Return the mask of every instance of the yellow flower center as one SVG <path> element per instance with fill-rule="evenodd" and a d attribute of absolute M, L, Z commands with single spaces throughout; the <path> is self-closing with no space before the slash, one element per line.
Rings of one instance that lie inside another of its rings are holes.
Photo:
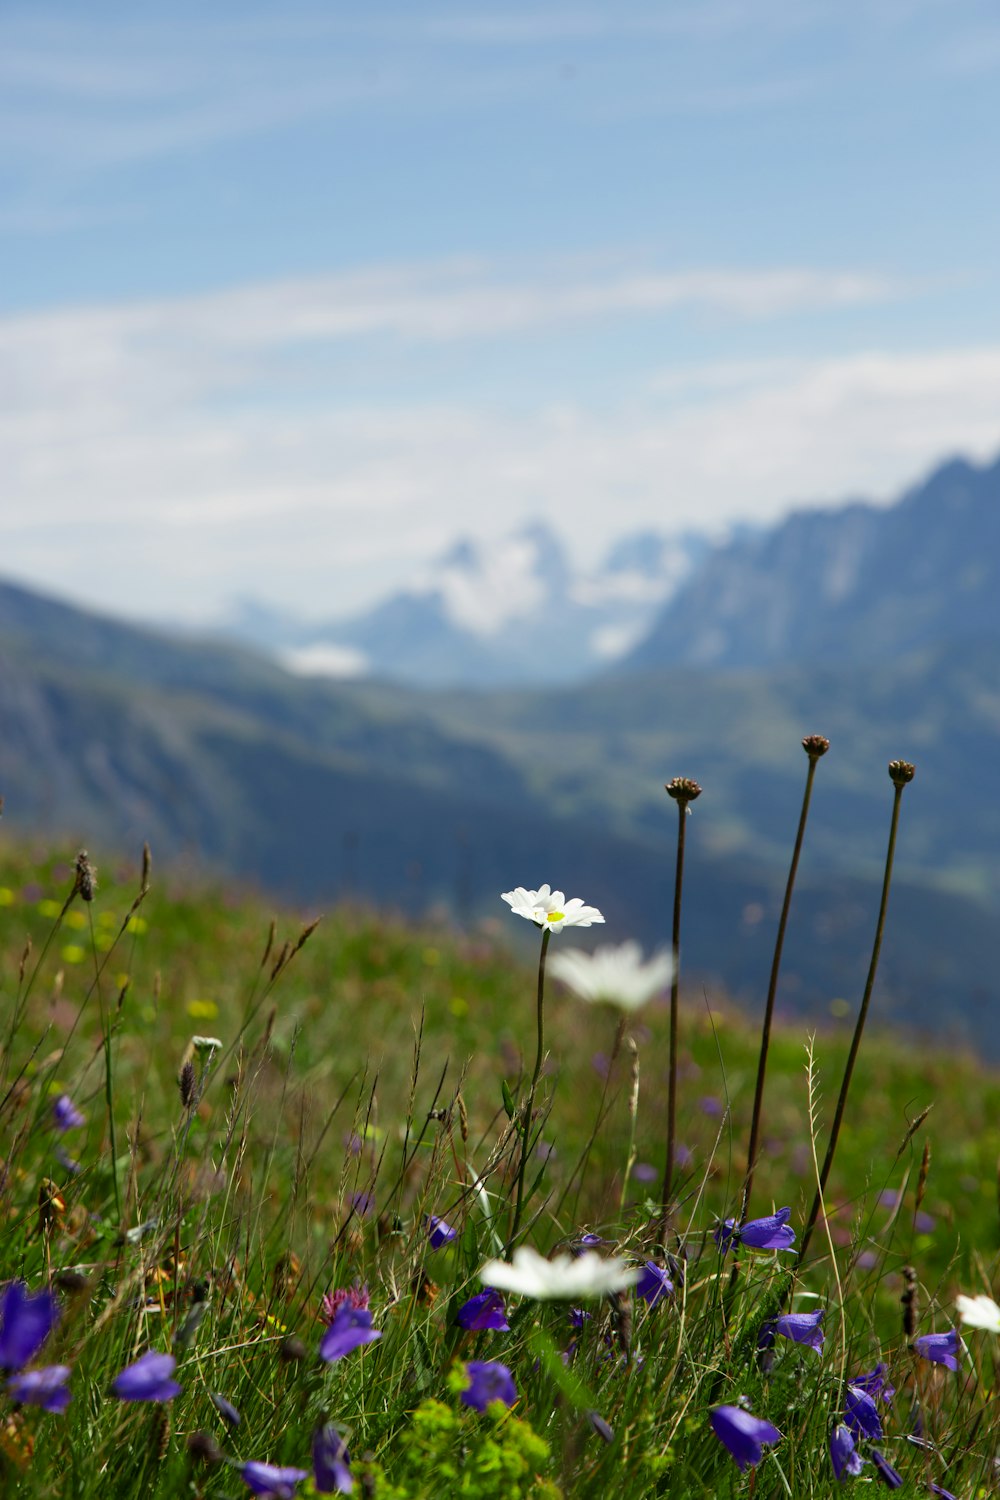
<path fill-rule="evenodd" d="M 554 911 L 546 914 L 546 920 L 551 923 L 563 920 L 566 915 L 560 911 Z"/>

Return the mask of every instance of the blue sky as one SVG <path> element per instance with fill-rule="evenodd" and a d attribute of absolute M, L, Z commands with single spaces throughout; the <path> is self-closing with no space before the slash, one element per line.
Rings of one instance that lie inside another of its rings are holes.
<path fill-rule="evenodd" d="M 403 581 L 458 534 L 496 537 L 525 519 L 546 519 L 586 566 L 625 529 L 712 529 L 860 494 L 884 501 L 955 450 L 983 460 L 1000 449 L 1000 191 L 1000 14 L 992 0 L 699 0 L 651 5 L 505 4 L 54 5 L 41 1 L 0 10 L 0 570 L 119 613 L 208 620 L 238 593 L 321 616 L 355 608 Z"/>

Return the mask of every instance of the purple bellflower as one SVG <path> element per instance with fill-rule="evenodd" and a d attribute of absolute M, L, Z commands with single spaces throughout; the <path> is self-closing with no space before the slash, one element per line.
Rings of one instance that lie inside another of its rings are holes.
<path fill-rule="evenodd" d="M 902 1477 L 885 1458 L 879 1450 L 872 1448 L 871 1453 L 872 1461 L 883 1483 L 890 1489 L 896 1489 L 901 1487 L 903 1483 Z"/>
<path fill-rule="evenodd" d="M 55 1365 L 14 1375 L 7 1383 L 7 1390 L 11 1400 L 17 1403 L 37 1405 L 49 1412 L 60 1412 L 65 1410 L 72 1397 L 66 1383 L 71 1372 L 69 1366 Z"/>
<path fill-rule="evenodd" d="M 741 1471 L 760 1462 L 763 1455 L 763 1446 L 779 1442 L 783 1434 L 769 1422 L 756 1417 L 739 1406 L 723 1405 L 711 1410 L 710 1421 L 713 1431 L 726 1448 Z"/>
<path fill-rule="evenodd" d="M 503 1298 L 498 1290 L 490 1288 L 466 1301 L 456 1314 L 455 1319 L 458 1326 L 468 1331 L 482 1331 L 486 1330 L 503 1331 L 509 1330 Z"/>
<path fill-rule="evenodd" d="M 664 1297 L 671 1295 L 674 1289 L 674 1284 L 665 1270 L 652 1261 L 646 1260 L 635 1289 L 635 1295 L 653 1307 Z"/>
<path fill-rule="evenodd" d="M 845 1482 L 846 1478 L 856 1476 L 861 1472 L 864 1462 L 856 1449 L 853 1436 L 846 1425 L 840 1423 L 834 1430 L 830 1439 L 830 1456 L 836 1479 L 841 1483 Z"/>
<path fill-rule="evenodd" d="M 52 1106 L 52 1116 L 55 1127 L 60 1133 L 83 1126 L 86 1122 L 85 1116 L 78 1110 L 70 1096 L 64 1092 L 54 1100 Z"/>
<path fill-rule="evenodd" d="M 255 1461 L 251 1461 L 242 1465 L 240 1472 L 244 1482 L 255 1495 L 266 1497 L 273 1497 L 273 1500 L 291 1500 L 297 1484 L 302 1480 L 308 1478 L 308 1471 L 290 1467 L 283 1467 Z"/>
<path fill-rule="evenodd" d="M 372 1329 L 372 1315 L 368 1309 L 355 1307 L 345 1302 L 336 1314 L 325 1333 L 321 1342 L 319 1352 L 321 1358 L 328 1362 L 336 1362 L 358 1347 L 374 1342 L 382 1336 L 381 1331 Z"/>
<path fill-rule="evenodd" d="M 143 1402 L 168 1402 L 181 1393 L 182 1388 L 172 1377 L 176 1364 L 175 1358 L 170 1355 L 149 1351 L 131 1365 L 122 1370 L 111 1384 L 111 1392 L 121 1400 Z"/>
<path fill-rule="evenodd" d="M 854 1387 L 866 1393 L 875 1400 L 880 1399 L 888 1405 L 895 1394 L 895 1388 L 891 1383 L 888 1376 L 888 1366 L 883 1362 L 879 1362 L 871 1372 L 854 1377 L 849 1384 Z"/>
<path fill-rule="evenodd" d="M 825 1312 L 822 1309 L 809 1313 L 783 1315 L 773 1319 L 766 1320 L 761 1326 L 758 1338 L 758 1349 L 770 1349 L 777 1334 L 792 1341 L 806 1346 L 818 1352 L 822 1350 L 824 1342 L 824 1333 L 821 1324 Z"/>
<path fill-rule="evenodd" d="M 432 1249 L 437 1250 L 442 1248 L 457 1238 L 458 1231 L 448 1224 L 444 1219 L 434 1215 L 425 1216 L 429 1242 Z"/>
<path fill-rule="evenodd" d="M 328 1423 L 316 1430 L 313 1437 L 312 1451 L 315 1486 L 320 1493 L 351 1493 L 354 1487 L 354 1480 L 349 1467 L 349 1455 L 345 1441 L 333 1425 Z"/>
<path fill-rule="evenodd" d="M 851 1384 L 847 1388 L 844 1406 L 844 1420 L 851 1432 L 857 1437 L 862 1437 L 877 1441 L 884 1435 L 881 1420 L 873 1399 L 866 1392 Z"/>
<path fill-rule="evenodd" d="M 510 1407 L 519 1399 L 511 1372 L 507 1366 L 500 1362 L 470 1361 L 465 1365 L 470 1384 L 461 1394 L 461 1402 L 483 1413 L 492 1402 L 499 1401 Z"/>
<path fill-rule="evenodd" d="M 952 1371 L 958 1371 L 958 1356 L 962 1347 L 960 1337 L 956 1329 L 951 1329 L 945 1334 L 929 1334 L 917 1337 L 914 1341 L 914 1347 L 920 1356 L 928 1361 L 942 1364 Z"/>
<path fill-rule="evenodd" d="M 59 1319 L 58 1303 L 53 1293 L 46 1288 L 30 1295 L 23 1281 L 16 1280 L 9 1283 L 0 1294 L 0 1369 L 10 1372 L 19 1371 L 37 1354 Z"/>
<path fill-rule="evenodd" d="M 796 1238 L 795 1233 L 788 1225 L 791 1212 L 790 1207 L 783 1207 L 771 1215 L 746 1222 L 738 1227 L 734 1218 L 727 1219 L 714 1232 L 713 1237 L 722 1255 L 736 1245 L 763 1250 L 785 1250 L 791 1248 Z"/>

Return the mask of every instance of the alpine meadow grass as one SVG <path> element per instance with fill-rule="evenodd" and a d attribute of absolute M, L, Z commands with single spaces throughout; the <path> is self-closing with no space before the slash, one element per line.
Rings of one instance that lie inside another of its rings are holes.
<path fill-rule="evenodd" d="M 258 897 L 114 859 L 21 844 L 0 851 L 0 1193 L 2 1197 L 0 1472 L 5 1495 L 76 1497 L 357 1494 L 377 1497 L 826 1496 L 881 1487 L 966 1499 L 995 1493 L 1000 1480 L 997 1406 L 1000 1080 L 976 1059 L 880 1029 L 875 982 L 905 770 L 895 761 L 890 855 L 868 982 L 853 1024 L 833 1016 L 811 1033 L 774 1013 L 780 952 L 820 737 L 807 738 L 809 777 L 766 1003 L 749 1016 L 687 981 L 680 968 L 680 889 L 662 953 L 645 958 L 623 932 L 585 958 L 571 928 L 604 921 L 598 910 L 545 885 L 497 894 L 497 915 L 457 931 L 356 907 L 273 917 Z M 512 915 L 534 922 L 542 936 L 534 968 L 511 956 Z M 698 832 L 692 792 L 679 804 L 681 836 Z M 511 871 L 514 878 L 572 878 L 572 871 Z"/>

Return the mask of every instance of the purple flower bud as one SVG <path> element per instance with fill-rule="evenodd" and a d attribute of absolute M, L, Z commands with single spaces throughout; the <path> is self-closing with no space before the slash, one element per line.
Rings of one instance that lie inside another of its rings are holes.
<path fill-rule="evenodd" d="M 353 1307 L 346 1302 L 339 1310 L 326 1331 L 320 1345 L 320 1357 L 329 1362 L 336 1362 L 358 1347 L 371 1343 L 381 1337 L 381 1332 L 372 1329 L 372 1315 L 368 1309 Z"/>
<path fill-rule="evenodd" d="M 354 1481 L 349 1468 L 349 1456 L 347 1446 L 337 1429 L 328 1422 L 314 1433 L 312 1445 L 313 1465 L 316 1489 L 321 1493 L 352 1493 Z"/>
<path fill-rule="evenodd" d="M 883 1436 L 882 1424 L 875 1404 L 871 1397 L 864 1391 L 853 1385 L 848 1385 L 844 1408 L 844 1420 L 854 1435 L 877 1441 Z"/>
<path fill-rule="evenodd" d="M 241 1421 L 240 1413 L 228 1399 L 217 1393 L 210 1393 L 210 1399 L 222 1418 L 230 1427 L 235 1428 L 239 1426 Z"/>
<path fill-rule="evenodd" d="M 171 1378 L 177 1362 L 173 1356 L 149 1351 L 121 1372 L 112 1383 L 111 1392 L 121 1400 L 144 1402 L 167 1402 L 181 1393 L 182 1387 Z"/>
<path fill-rule="evenodd" d="M 58 1302 L 51 1291 L 44 1289 L 30 1295 L 23 1281 L 17 1280 L 9 1283 L 0 1294 L 0 1369 L 17 1372 L 36 1355 L 53 1329 L 59 1317 Z"/>
<path fill-rule="evenodd" d="M 721 1405 L 710 1412 L 710 1421 L 713 1431 L 727 1449 L 741 1471 L 760 1462 L 763 1455 L 763 1447 L 779 1442 L 782 1435 L 779 1430 L 766 1420 L 758 1418 L 738 1406 Z"/>
<path fill-rule="evenodd" d="M 425 1217 L 428 1234 L 428 1238 L 432 1249 L 437 1250 L 442 1248 L 457 1237 L 458 1231 L 451 1227 L 444 1219 L 433 1215 Z"/>
<path fill-rule="evenodd" d="M 855 1476 L 861 1472 L 864 1462 L 856 1449 L 853 1436 L 846 1425 L 838 1424 L 830 1438 L 830 1452 L 833 1469 L 838 1482 L 843 1483 L 847 1477 Z"/>
<path fill-rule="evenodd" d="M 667 1272 L 653 1261 L 647 1260 L 635 1288 L 635 1295 L 653 1307 L 663 1298 L 673 1293 L 674 1285 Z"/>
<path fill-rule="evenodd" d="M 240 1469 L 240 1473 L 245 1483 L 256 1496 L 273 1497 L 273 1500 L 291 1500 L 297 1484 L 302 1480 L 308 1478 L 308 1471 L 290 1467 L 281 1467 L 265 1463 L 252 1461 L 244 1464 Z"/>
<path fill-rule="evenodd" d="M 37 1405 L 49 1412 L 62 1412 L 68 1405 L 72 1396 L 66 1384 L 71 1372 L 69 1366 L 57 1365 L 26 1372 L 12 1377 L 7 1383 L 7 1392 L 15 1403 Z"/>
<path fill-rule="evenodd" d="M 891 1489 L 896 1489 L 902 1486 L 903 1480 L 899 1473 L 889 1464 L 879 1450 L 872 1448 L 871 1453 L 872 1461 L 884 1484 Z"/>
<path fill-rule="evenodd" d="M 498 1290 L 491 1288 L 472 1297 L 458 1310 L 455 1319 L 458 1326 L 468 1331 L 481 1331 L 485 1330 L 508 1331 L 509 1325 L 506 1315 L 504 1301 Z"/>
<path fill-rule="evenodd" d="M 85 1117 L 76 1107 L 69 1095 L 64 1093 L 53 1100 L 52 1109 L 53 1122 L 57 1130 L 63 1132 L 82 1126 L 86 1123 Z"/>
<path fill-rule="evenodd" d="M 825 1312 L 821 1309 L 815 1312 L 798 1314 L 788 1314 L 766 1321 L 761 1327 L 757 1346 L 762 1349 L 770 1348 L 775 1334 L 818 1351 L 822 1350 L 824 1342 L 824 1333 L 820 1325 Z"/>
<path fill-rule="evenodd" d="M 507 1366 L 499 1362 L 470 1361 L 465 1365 L 470 1384 L 461 1394 L 461 1402 L 483 1413 L 492 1402 L 499 1401 L 510 1407 L 514 1405 L 518 1398 L 515 1384 L 511 1372 Z"/>
<path fill-rule="evenodd" d="M 928 1483 L 928 1490 L 932 1493 L 938 1496 L 943 1500 L 957 1500 L 953 1493 L 933 1482 Z"/>
<path fill-rule="evenodd" d="M 914 1348 L 921 1357 L 931 1362 L 941 1363 L 951 1370 L 958 1371 L 958 1356 L 961 1350 L 961 1341 L 958 1333 L 954 1328 L 943 1334 L 930 1334 L 917 1337 L 914 1341 Z"/>
<path fill-rule="evenodd" d="M 765 1250 L 771 1249 L 782 1250 L 789 1249 L 795 1242 L 795 1233 L 788 1225 L 791 1209 L 785 1206 L 774 1214 L 746 1222 L 738 1227 L 734 1218 L 727 1219 L 714 1233 L 714 1239 L 721 1253 L 725 1254 L 733 1245 L 741 1244 L 750 1248 Z"/>
<path fill-rule="evenodd" d="M 614 1440 L 614 1434 L 613 1430 L 604 1418 L 595 1410 L 588 1410 L 587 1417 L 589 1422 L 593 1429 L 602 1439 L 607 1444 L 611 1444 Z"/>

